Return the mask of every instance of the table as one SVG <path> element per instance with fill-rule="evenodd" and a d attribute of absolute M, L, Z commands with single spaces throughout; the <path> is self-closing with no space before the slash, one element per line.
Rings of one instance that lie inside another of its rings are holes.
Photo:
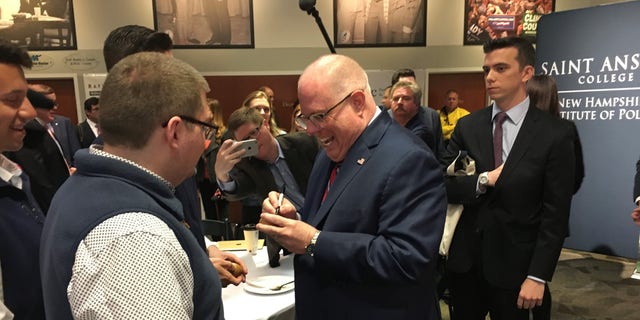
<path fill-rule="evenodd" d="M 261 319 L 293 320 L 295 312 L 295 290 L 283 293 L 270 295 L 263 295 L 246 292 L 243 287 L 247 285 L 243 283 L 238 286 L 230 285 L 222 289 L 222 298 L 224 307 L 225 319 L 228 320 L 263 320 Z M 293 265 L 293 254 L 280 258 L 281 265 L 276 268 L 271 268 L 268 263 L 267 249 L 264 247 L 258 251 L 257 255 L 251 255 L 244 251 L 231 251 L 243 260 L 247 266 L 248 270 L 247 280 L 255 279 L 260 276 L 271 275 L 294 276 Z"/>

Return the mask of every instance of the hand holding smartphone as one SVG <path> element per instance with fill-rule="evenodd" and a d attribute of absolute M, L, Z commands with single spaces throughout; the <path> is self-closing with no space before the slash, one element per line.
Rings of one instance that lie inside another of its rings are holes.
<path fill-rule="evenodd" d="M 238 145 L 235 149 L 235 151 L 239 151 L 243 149 L 246 151 L 242 157 L 242 158 L 249 157 L 257 155 L 258 151 L 258 144 L 256 139 L 250 139 L 246 140 L 238 141 Z"/>

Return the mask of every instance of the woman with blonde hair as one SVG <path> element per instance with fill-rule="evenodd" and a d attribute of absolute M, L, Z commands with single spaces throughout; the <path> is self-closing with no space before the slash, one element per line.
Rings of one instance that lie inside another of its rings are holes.
<path fill-rule="evenodd" d="M 250 93 L 245 99 L 241 105 L 258 110 L 265 120 L 267 120 L 268 126 L 271 133 L 274 137 L 279 135 L 286 134 L 286 131 L 278 127 L 273 116 L 273 106 L 272 106 L 268 96 L 264 91 L 257 90 Z"/>
<path fill-rule="evenodd" d="M 226 126 L 224 123 L 224 119 L 223 115 L 222 106 L 219 101 L 220 100 L 208 98 L 207 100 L 209 108 L 212 113 L 211 123 L 218 127 L 217 131 L 215 135 L 215 141 L 218 145 L 222 143 L 221 139 L 223 134 L 227 131 Z"/>

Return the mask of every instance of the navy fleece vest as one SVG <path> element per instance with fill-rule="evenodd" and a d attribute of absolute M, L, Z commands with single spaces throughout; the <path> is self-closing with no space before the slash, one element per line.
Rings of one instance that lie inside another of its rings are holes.
<path fill-rule="evenodd" d="M 184 219 L 181 205 L 170 189 L 157 178 L 142 170 L 118 160 L 91 154 L 85 149 L 76 153 L 75 160 L 77 171 L 57 192 L 49 211 L 43 232 L 40 255 L 46 315 L 48 319 L 71 319 L 71 313 L 66 291 L 71 278 L 75 254 L 80 241 L 96 226 L 105 220 L 118 214 L 130 212 L 143 212 L 152 214 L 165 222 L 173 231 L 189 258 L 194 278 L 194 319 L 223 319 L 220 281 L 214 268 L 194 237 L 181 221 Z"/>
<path fill-rule="evenodd" d="M 14 187 L 4 181 L 0 180 L 0 257 L 2 273 L 2 281 L 5 305 L 14 313 L 15 319 L 39 320 L 44 319 L 44 308 L 40 278 L 38 255 L 40 243 L 40 238 L 45 218 L 31 193 L 29 180 L 24 172 L 21 177 L 23 185 L 21 190 Z"/>

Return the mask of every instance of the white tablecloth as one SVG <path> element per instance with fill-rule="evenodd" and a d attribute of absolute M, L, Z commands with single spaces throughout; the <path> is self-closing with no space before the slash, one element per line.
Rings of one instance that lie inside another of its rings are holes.
<path fill-rule="evenodd" d="M 265 295 L 250 293 L 243 289 L 247 284 L 242 283 L 238 286 L 230 285 L 222 289 L 222 297 L 224 308 L 225 320 L 259 320 L 266 319 L 289 320 L 294 320 L 294 311 L 295 301 L 294 290 L 283 293 L 269 295 Z M 276 275 L 294 277 L 293 266 L 293 254 L 280 258 L 281 265 L 276 268 L 271 268 L 268 264 L 267 248 L 263 247 L 256 255 L 250 255 L 245 251 L 231 251 L 243 260 L 247 266 L 248 270 L 247 280 L 250 281 L 261 276 L 270 275 Z"/>

